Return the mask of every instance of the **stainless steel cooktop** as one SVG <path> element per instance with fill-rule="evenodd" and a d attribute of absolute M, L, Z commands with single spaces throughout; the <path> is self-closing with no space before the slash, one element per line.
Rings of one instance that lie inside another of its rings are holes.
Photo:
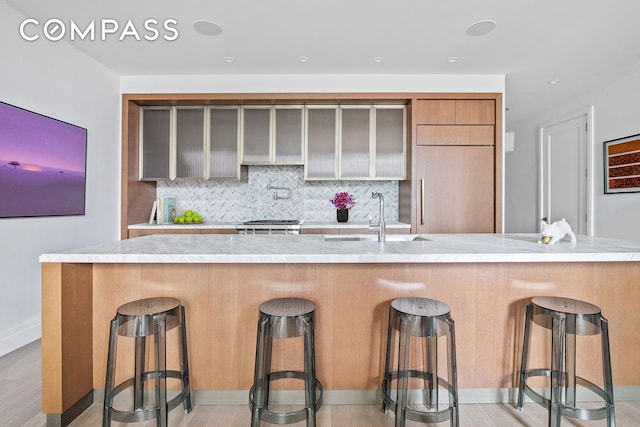
<path fill-rule="evenodd" d="M 301 220 L 262 219 L 258 220 L 245 221 L 244 223 L 237 226 L 238 233 L 243 234 L 299 234 Z"/>
<path fill-rule="evenodd" d="M 300 224 L 301 220 L 290 220 L 268 219 L 262 219 L 260 220 L 253 220 L 244 222 L 243 225 L 295 225 Z"/>

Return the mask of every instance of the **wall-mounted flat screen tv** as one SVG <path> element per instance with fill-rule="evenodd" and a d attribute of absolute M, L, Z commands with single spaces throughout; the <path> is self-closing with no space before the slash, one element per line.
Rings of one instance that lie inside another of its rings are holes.
<path fill-rule="evenodd" d="M 85 215 L 85 210 L 87 129 L 8 104 L 0 102 L 0 218 L 73 215 Z"/>

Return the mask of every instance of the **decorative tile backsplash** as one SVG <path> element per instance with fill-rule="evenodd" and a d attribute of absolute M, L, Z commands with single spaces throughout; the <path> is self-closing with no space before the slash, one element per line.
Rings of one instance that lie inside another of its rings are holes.
<path fill-rule="evenodd" d="M 207 222 L 240 222 L 259 219 L 300 219 L 310 221 L 336 221 L 336 210 L 330 201 L 337 192 L 346 191 L 354 195 L 355 203 L 349 214 L 350 221 L 367 221 L 370 214 L 375 222 L 378 216 L 378 200 L 371 197 L 372 191 L 383 193 L 385 201 L 385 221 L 398 221 L 398 181 L 305 181 L 303 166 L 249 166 L 248 171 L 248 182 L 226 181 L 181 181 L 167 182 L 161 181 L 157 183 L 157 197 L 177 197 L 177 210 L 180 214 L 189 208 L 198 211 Z M 274 199 L 274 193 L 285 197 L 287 192 L 283 190 L 266 189 L 269 184 L 276 187 L 286 187 L 291 189 L 290 199 Z"/>

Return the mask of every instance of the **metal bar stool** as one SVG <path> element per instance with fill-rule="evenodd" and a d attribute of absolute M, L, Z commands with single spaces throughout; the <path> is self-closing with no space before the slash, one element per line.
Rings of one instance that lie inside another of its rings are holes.
<path fill-rule="evenodd" d="M 249 398 L 252 415 L 251 422 L 251 427 L 259 427 L 261 420 L 272 424 L 287 424 L 299 422 L 306 419 L 306 426 L 315 427 L 316 423 L 316 412 L 321 406 L 323 389 L 315 374 L 315 354 L 314 331 L 315 303 L 307 300 L 298 298 L 281 298 L 267 301 L 261 304 L 259 308 L 260 315 L 257 328 L 256 357 L 255 361 L 254 382 L 250 390 Z M 273 412 L 268 409 L 269 401 L 270 382 L 276 380 L 286 378 L 304 380 L 305 386 L 305 407 L 297 411 L 291 412 Z M 287 338 L 304 336 L 304 372 L 291 370 L 271 372 L 272 343 L 274 338 Z"/>
<path fill-rule="evenodd" d="M 450 307 L 440 301 L 424 298 L 411 297 L 392 300 L 389 312 L 389 320 L 386 351 L 385 371 L 382 383 L 382 413 L 390 409 L 395 413 L 395 427 L 403 427 L 408 420 L 426 423 L 435 423 L 450 420 L 451 426 L 459 426 L 457 380 L 454 321 L 450 316 Z M 426 381 L 423 402 L 427 410 L 422 411 L 408 407 L 408 381 L 410 377 Z M 424 338 L 423 355 L 426 359 L 426 366 L 421 369 L 411 369 L 409 365 L 410 345 L 410 337 Z M 446 335 L 448 376 L 446 380 L 438 376 L 438 338 Z M 438 400 L 439 386 L 448 392 L 448 406 L 440 410 Z M 399 341 L 397 371 L 394 359 L 395 349 L 397 340 Z M 391 383 L 396 380 L 396 400 L 391 395 Z"/>
<path fill-rule="evenodd" d="M 112 420 L 126 423 L 144 421 L 156 418 L 156 426 L 167 427 L 168 413 L 182 403 L 186 412 L 191 412 L 191 404 L 185 318 L 185 311 L 179 299 L 159 297 L 137 300 L 120 306 L 114 318 L 111 322 L 105 386 L 103 417 L 103 427 L 109 427 Z M 114 387 L 117 352 L 117 342 L 119 336 L 135 338 L 135 359 L 134 376 Z M 179 336 L 180 370 L 166 370 L 166 332 L 178 326 L 180 327 Z M 113 407 L 114 399 L 119 393 L 133 386 L 133 411 L 117 409 Z M 146 339 L 153 335 L 155 360 L 155 371 L 145 371 Z M 166 378 L 174 378 L 181 381 L 181 391 L 167 402 Z M 144 383 L 150 380 L 155 380 L 155 404 L 145 406 Z"/>
<path fill-rule="evenodd" d="M 522 412 L 525 394 L 538 404 L 547 408 L 549 415 L 548 426 L 560 426 L 562 416 L 586 420 L 606 419 L 609 427 L 615 426 L 614 404 L 608 331 L 608 322 L 601 314 L 600 308 L 587 302 L 562 297 L 534 297 L 526 308 L 521 366 L 519 374 L 517 409 Z M 576 375 L 576 336 L 596 335 L 601 334 L 602 367 L 604 388 Z M 531 339 L 531 330 L 532 322 L 551 330 L 551 368 L 532 369 L 528 368 Z M 576 407 L 576 386 L 582 386 L 603 400 L 604 406 L 591 409 Z M 550 391 L 548 399 L 533 389 L 527 382 L 532 377 L 550 377 Z"/>

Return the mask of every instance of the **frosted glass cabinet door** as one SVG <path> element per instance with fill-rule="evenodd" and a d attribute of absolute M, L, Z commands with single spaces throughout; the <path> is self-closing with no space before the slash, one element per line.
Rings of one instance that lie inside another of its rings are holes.
<path fill-rule="evenodd" d="M 204 127 L 205 111 L 203 107 L 197 108 L 177 108 L 176 115 L 176 178 L 204 178 Z"/>
<path fill-rule="evenodd" d="M 141 133 L 140 137 L 141 149 L 140 157 L 141 161 L 140 174 L 139 180 L 166 180 L 170 178 L 170 152 L 171 120 L 170 107 L 164 108 L 149 108 L 142 109 L 141 120 Z"/>
<path fill-rule="evenodd" d="M 303 164 L 303 109 L 300 105 L 296 107 L 277 107 L 274 109 L 275 119 L 275 129 L 274 142 L 275 148 L 274 159 L 274 163 L 278 164 L 299 165 Z"/>
<path fill-rule="evenodd" d="M 337 107 L 325 108 L 312 108 L 308 107 L 306 111 L 307 117 L 306 150 L 305 175 L 306 179 L 335 179 L 337 172 L 337 157 L 336 153 L 337 141 Z"/>
<path fill-rule="evenodd" d="M 270 161 L 270 121 L 271 109 L 268 107 L 243 107 L 242 111 L 243 117 L 243 164 L 268 164 Z"/>
<path fill-rule="evenodd" d="M 209 110 L 210 128 L 209 174 L 209 179 L 226 179 L 231 178 L 236 179 L 240 179 L 240 172 L 238 146 L 239 136 L 239 109 L 235 107 L 233 108 L 212 108 Z"/>
<path fill-rule="evenodd" d="M 370 149 L 371 133 L 370 118 L 371 107 L 366 107 L 346 108 L 341 108 L 341 129 L 340 178 L 370 178 Z"/>
<path fill-rule="evenodd" d="M 376 107 L 375 110 L 376 121 L 375 126 L 375 175 L 377 178 L 406 179 L 406 174 L 405 149 L 406 145 L 405 118 L 405 108 Z"/>

